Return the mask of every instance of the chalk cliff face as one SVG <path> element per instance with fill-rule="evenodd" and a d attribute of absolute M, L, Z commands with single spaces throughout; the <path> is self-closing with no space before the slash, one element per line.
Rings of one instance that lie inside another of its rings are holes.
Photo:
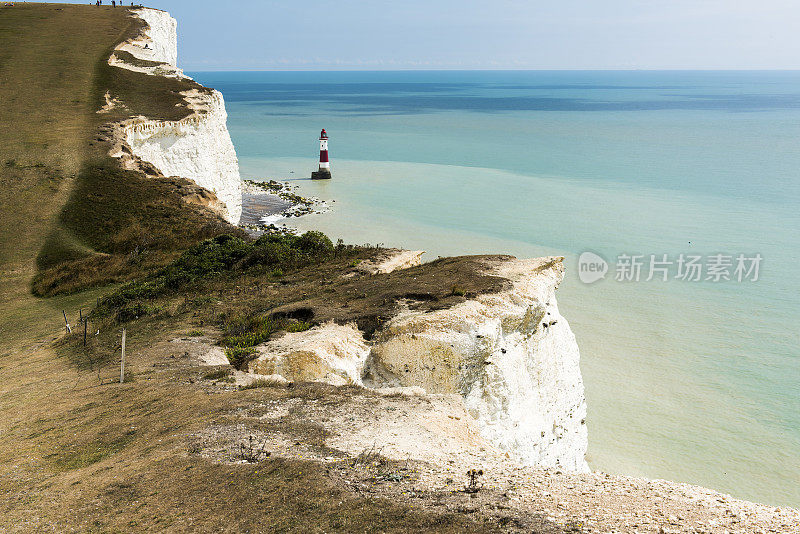
<path fill-rule="evenodd" d="M 166 12 L 154 9 L 143 8 L 135 11 L 136 16 L 144 20 L 148 26 L 143 35 L 123 45 L 121 49 L 129 51 L 141 59 L 165 63 L 173 66 L 177 66 L 177 21 Z"/>
<path fill-rule="evenodd" d="M 564 468 L 571 471 L 589 470 L 584 458 L 587 447 L 586 408 L 576 340 L 567 322 L 559 313 L 554 293 L 563 278 L 562 258 L 500 261 L 488 267 L 491 272 L 510 281 L 512 287 L 501 292 L 479 296 L 451 308 L 430 312 L 407 311 L 396 316 L 376 339 L 365 368 L 365 383 L 399 386 L 420 386 L 430 393 L 456 393 L 462 396 L 467 409 L 478 422 L 484 437 L 525 464 Z"/>
<path fill-rule="evenodd" d="M 196 91 L 191 94 L 185 93 L 186 99 L 190 101 L 195 113 L 179 121 L 157 121 L 142 119 L 134 119 L 125 125 L 126 141 L 134 155 L 152 164 L 167 176 L 179 176 L 192 179 L 199 185 L 213 192 L 225 204 L 224 217 L 233 224 L 237 224 L 241 215 L 242 192 L 237 159 L 226 125 L 227 117 L 222 96 L 219 92 L 201 93 Z"/>
<path fill-rule="evenodd" d="M 237 157 L 226 125 L 227 117 L 222 94 L 210 89 L 182 93 L 193 113 L 180 121 L 158 121 L 140 117 L 127 121 L 122 125 L 124 138 L 134 156 L 153 165 L 164 175 L 184 177 L 213 192 L 222 204 L 217 204 L 218 211 L 230 223 L 237 224 L 240 220 L 242 192 Z M 177 22 L 166 12 L 145 8 L 134 12 L 149 25 L 140 36 L 117 47 L 139 59 L 162 63 L 156 66 L 142 66 L 126 63 L 114 54 L 108 61 L 112 65 L 149 74 L 186 78 L 177 66 Z"/>
<path fill-rule="evenodd" d="M 261 346 L 258 359 L 250 364 L 250 372 L 267 375 L 280 374 L 291 380 L 311 380 L 342 384 L 358 384 L 374 388 L 422 388 L 429 394 L 457 395 L 476 422 L 484 438 L 523 464 L 559 468 L 570 471 L 588 471 L 584 457 L 587 449 L 586 406 L 577 344 L 567 322 L 558 312 L 555 291 L 563 278 L 563 258 L 545 258 L 522 260 L 505 257 L 483 263 L 484 271 L 508 281 L 500 291 L 478 295 L 450 308 L 428 311 L 403 307 L 368 343 L 353 326 L 322 325 L 305 332 L 292 334 Z M 402 262 L 384 262 L 387 266 L 396 264 L 402 269 Z"/>

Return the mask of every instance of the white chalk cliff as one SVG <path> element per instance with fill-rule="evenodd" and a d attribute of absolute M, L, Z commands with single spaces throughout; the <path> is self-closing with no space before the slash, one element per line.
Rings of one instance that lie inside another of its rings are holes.
<path fill-rule="evenodd" d="M 161 121 L 140 117 L 125 121 L 122 125 L 125 140 L 134 156 L 153 165 L 165 176 L 178 176 L 192 180 L 198 185 L 214 193 L 221 204 L 217 209 L 229 223 L 238 224 L 241 214 L 242 190 L 237 157 L 226 125 L 227 115 L 222 94 L 215 90 L 182 92 L 193 113 L 186 118 L 176 121 Z M 186 78 L 177 66 L 177 23 L 167 12 L 145 8 L 134 12 L 148 24 L 141 35 L 118 46 L 117 50 L 128 52 L 138 59 L 161 64 L 154 66 L 131 65 L 113 54 L 109 60 L 111 65 L 152 75 Z"/>
<path fill-rule="evenodd" d="M 458 395 L 485 439 L 520 463 L 580 472 L 588 471 L 585 455 L 587 448 L 586 405 L 576 340 L 567 322 L 558 311 L 555 292 L 564 275 L 563 258 L 543 258 L 524 260 L 506 258 L 486 261 L 485 270 L 508 281 L 504 290 L 476 296 L 449 308 L 432 311 L 403 309 L 367 343 L 355 327 L 327 324 L 259 346 L 259 358 L 250 364 L 249 372 L 266 375 L 279 374 L 290 380 L 317 380 L 339 385 L 349 383 L 375 388 L 422 388 L 429 394 Z M 412 253 L 418 262 L 420 253 Z"/>
<path fill-rule="evenodd" d="M 587 448 L 586 405 L 576 340 L 567 322 L 558 312 L 555 291 L 563 278 L 563 258 L 540 258 L 536 259 L 499 261 L 489 266 L 488 271 L 510 281 L 511 287 L 501 292 L 478 296 L 454 307 L 431 312 L 407 311 L 397 315 L 377 337 L 365 369 L 367 383 L 395 386 L 420 386 L 430 393 L 456 393 L 462 396 L 469 413 L 477 420 L 483 436 L 523 464 L 559 468 L 571 471 L 588 471 L 585 455 Z"/>

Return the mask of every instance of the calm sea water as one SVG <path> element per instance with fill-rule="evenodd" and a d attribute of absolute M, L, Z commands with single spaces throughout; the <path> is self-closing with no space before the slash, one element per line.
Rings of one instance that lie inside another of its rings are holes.
<path fill-rule="evenodd" d="M 243 177 L 293 179 L 304 193 L 332 200 L 332 212 L 296 222 L 302 228 L 318 228 L 350 242 L 377 243 L 427 250 L 429 259 L 452 254 L 502 252 L 523 256 L 557 254 L 566 256 L 568 274 L 557 298 L 579 341 L 589 409 L 590 464 L 594 469 L 695 483 L 771 504 L 800 506 L 800 213 L 800 72 L 299 72 L 291 73 L 191 73 L 197 80 L 223 91 Z M 696 282 L 675 279 L 647 281 L 649 254 L 675 259 L 680 253 L 706 257 L 712 254 L 763 256 L 758 281 Z M 588 249 L 610 261 L 610 274 L 590 286 L 577 280 L 577 256 Z M 306 179 L 316 167 L 319 129 L 328 129 L 334 180 L 316 183 Z M 645 255 L 642 281 L 616 282 L 614 268 L 620 254 Z"/>

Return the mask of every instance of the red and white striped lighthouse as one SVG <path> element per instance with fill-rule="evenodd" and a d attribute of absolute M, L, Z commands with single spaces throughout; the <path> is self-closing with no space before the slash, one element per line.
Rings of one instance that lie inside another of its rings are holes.
<path fill-rule="evenodd" d="M 319 140 L 320 142 L 320 149 L 319 170 L 315 172 L 312 172 L 312 179 L 330 179 L 331 177 L 330 165 L 328 153 L 328 136 L 326 130 L 322 129 Z"/>

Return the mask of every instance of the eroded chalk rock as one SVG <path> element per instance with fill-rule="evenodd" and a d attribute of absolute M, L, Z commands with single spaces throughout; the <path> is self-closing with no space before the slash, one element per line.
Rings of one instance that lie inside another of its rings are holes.
<path fill-rule="evenodd" d="M 479 296 L 450 308 L 428 312 L 408 310 L 396 316 L 376 335 L 364 373 L 364 383 L 371 386 L 422 387 L 429 393 L 456 393 L 462 396 L 470 414 L 478 421 L 482 432 L 491 442 L 510 453 L 523 463 L 579 471 L 588 470 L 584 457 L 587 447 L 586 408 L 576 340 L 565 319 L 559 314 L 554 293 L 563 278 L 563 258 L 542 258 L 538 259 L 497 261 L 487 265 L 489 271 L 512 281 L 511 289 Z"/>
<path fill-rule="evenodd" d="M 367 340 L 354 324 L 338 325 L 332 321 L 303 332 L 287 334 L 258 347 L 259 357 L 249 365 L 249 372 L 266 375 L 279 374 L 293 381 L 324 381 L 335 385 L 360 384 L 390 394 L 449 395 L 458 397 L 486 440 L 521 463 L 577 471 L 589 470 L 584 458 L 587 449 L 586 408 L 576 339 L 558 309 L 554 292 L 563 278 L 563 258 L 556 257 L 525 260 L 499 256 L 478 258 L 467 263 L 480 272 L 504 281 L 444 306 L 414 307 L 407 298 L 396 300 L 394 314 Z M 441 267 L 442 284 L 453 282 L 445 275 L 453 265 L 432 266 L 428 276 L 435 280 Z M 409 270 L 409 288 L 419 272 Z"/>
<path fill-rule="evenodd" d="M 248 371 L 255 374 L 268 375 L 279 374 L 292 381 L 316 381 L 325 382 L 335 385 L 360 384 L 360 373 L 370 350 L 361 333 L 354 325 L 340 325 L 330 322 L 303 332 L 289 333 L 257 347 L 258 357 L 249 364 Z"/>

